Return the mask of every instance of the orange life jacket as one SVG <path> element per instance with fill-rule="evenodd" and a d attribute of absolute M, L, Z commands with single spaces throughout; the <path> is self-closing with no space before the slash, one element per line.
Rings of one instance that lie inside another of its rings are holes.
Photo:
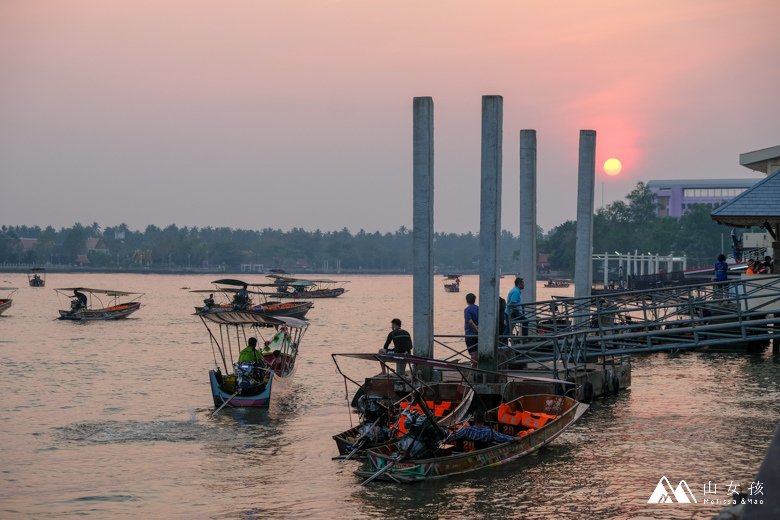
<path fill-rule="evenodd" d="M 498 422 L 502 424 L 515 425 L 521 425 L 528 428 L 534 429 L 538 429 L 542 427 L 548 422 L 558 417 L 557 416 L 540 413 L 525 411 L 512 412 L 508 404 L 503 403 L 498 407 Z"/>

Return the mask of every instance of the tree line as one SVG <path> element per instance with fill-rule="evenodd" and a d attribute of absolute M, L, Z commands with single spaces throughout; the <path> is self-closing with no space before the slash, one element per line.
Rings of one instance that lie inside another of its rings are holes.
<path fill-rule="evenodd" d="M 87 226 L 77 223 L 70 227 L 0 226 L 0 263 L 83 265 L 89 267 L 130 269 L 134 268 L 209 269 L 239 270 L 242 264 L 262 265 L 266 268 L 281 268 L 292 272 L 334 270 L 338 265 L 343 271 L 412 272 L 412 232 L 404 226 L 392 233 L 368 232 L 362 229 L 355 233 L 346 228 L 336 231 L 307 231 L 302 228 L 249 230 L 224 227 L 179 227 L 174 224 L 161 228 L 150 224 L 143 231 L 130 229 L 125 224 L 102 228 L 97 222 Z M 692 206 L 682 218 L 658 217 L 655 196 L 641 181 L 622 201 L 617 201 L 597 210 L 594 217 L 594 252 L 647 252 L 688 256 L 690 266 L 709 264 L 720 252 L 722 235 L 730 231 L 710 219 L 711 206 Z M 479 235 L 470 233 L 435 233 L 434 238 L 434 262 L 440 272 L 473 272 L 479 268 Z M 545 233 L 537 228 L 537 251 L 548 256 L 550 270 L 573 273 L 577 221 L 568 220 Z M 503 272 L 517 272 L 519 265 L 519 237 L 503 230 L 500 242 L 500 262 Z"/>

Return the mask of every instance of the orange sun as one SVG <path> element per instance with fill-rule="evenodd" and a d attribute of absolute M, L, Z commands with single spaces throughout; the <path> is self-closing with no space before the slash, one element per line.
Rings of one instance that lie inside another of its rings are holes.
<path fill-rule="evenodd" d="M 616 158 L 610 158 L 605 161 L 603 167 L 604 171 L 607 175 L 612 176 L 616 176 L 621 172 L 622 168 L 622 164 L 620 160 Z"/>

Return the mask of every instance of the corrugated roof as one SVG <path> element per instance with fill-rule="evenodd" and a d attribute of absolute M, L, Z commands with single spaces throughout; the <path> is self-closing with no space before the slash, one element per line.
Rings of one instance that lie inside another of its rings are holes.
<path fill-rule="evenodd" d="M 780 169 L 765 178 L 743 193 L 713 211 L 710 216 L 718 222 L 723 224 L 740 226 L 761 225 L 765 222 L 780 223 Z"/>

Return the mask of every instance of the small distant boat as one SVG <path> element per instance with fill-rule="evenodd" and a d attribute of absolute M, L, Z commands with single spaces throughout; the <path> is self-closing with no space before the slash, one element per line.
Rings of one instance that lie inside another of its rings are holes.
<path fill-rule="evenodd" d="M 140 309 L 141 304 L 138 300 L 144 293 L 129 292 L 112 290 L 76 287 L 55 289 L 56 293 L 71 299 L 71 307 L 67 310 L 59 310 L 60 320 L 82 321 L 115 320 L 125 318 Z M 126 301 L 120 301 L 132 296 L 134 297 Z M 105 297 L 106 302 L 100 297 Z"/>
<path fill-rule="evenodd" d="M 294 318 L 266 316 L 256 312 L 231 310 L 223 312 L 196 313 L 208 331 L 215 360 L 215 369 L 208 371 L 214 405 L 218 410 L 226 406 L 236 408 L 264 408 L 269 406 L 272 391 L 277 379 L 283 380 L 289 378 L 294 374 L 300 342 L 308 326 L 308 322 Z M 254 334 L 259 335 L 258 352 L 262 354 L 262 359 L 255 363 L 233 363 L 232 360 L 238 359 L 240 351 L 245 347 L 246 339 Z M 274 333 L 265 349 L 262 337 L 262 329 L 267 329 Z M 219 331 L 212 331 L 210 325 L 218 325 Z"/>
<path fill-rule="evenodd" d="M 19 289 L 15 287 L 0 287 L 0 292 L 7 292 L 6 297 L 0 299 L 0 315 L 2 315 L 6 310 L 12 306 L 12 300 L 11 296 Z"/>
<path fill-rule="evenodd" d="M 46 272 L 44 268 L 37 267 L 30 269 L 27 275 L 29 286 L 38 288 L 45 286 Z"/>
<path fill-rule="evenodd" d="M 551 442 L 578 420 L 587 409 L 587 405 L 565 396 L 543 394 L 539 395 L 526 395 L 504 404 L 487 412 L 485 424 L 496 431 L 519 438 L 514 442 L 486 443 L 461 439 L 431 446 L 422 458 L 404 457 L 412 448 L 401 449 L 400 444 L 390 444 L 370 450 L 367 455 L 371 470 L 356 472 L 358 476 L 402 483 L 409 483 L 467 473 L 510 462 L 535 451 Z M 426 438 L 426 432 L 420 431 L 418 438 Z M 424 423 L 419 427 L 432 429 Z"/>
<path fill-rule="evenodd" d="M 270 285 L 276 288 L 276 292 L 272 293 L 265 293 L 276 298 L 300 298 L 304 299 L 323 298 L 335 298 L 345 293 L 346 289 L 337 285 L 347 283 L 347 281 L 339 281 L 327 279 L 303 279 L 286 276 L 272 274 L 267 276 L 275 281 Z"/>
<path fill-rule="evenodd" d="M 210 293 L 210 297 L 204 300 L 204 305 L 196 308 L 196 313 L 233 311 L 234 310 L 250 311 L 269 316 L 298 318 L 302 320 L 314 304 L 309 301 L 295 301 L 291 302 L 269 301 L 266 297 L 266 293 L 248 288 L 267 287 L 274 284 L 251 284 L 237 279 L 220 279 L 213 282 L 216 286 L 216 290 L 194 290 L 195 293 Z M 251 295 L 260 295 L 266 301 L 255 305 Z M 222 294 L 224 297 L 222 302 L 217 302 L 212 299 L 214 293 Z M 246 294 L 242 294 L 238 287 L 246 287 Z"/>
<path fill-rule="evenodd" d="M 570 287 L 571 283 L 565 280 L 560 280 L 552 279 L 547 281 L 544 285 L 544 287 L 551 288 L 565 288 Z"/>
<path fill-rule="evenodd" d="M 461 275 L 457 274 L 446 274 L 445 277 L 444 286 L 445 292 L 453 293 L 457 293 L 460 291 L 460 287 Z"/>

